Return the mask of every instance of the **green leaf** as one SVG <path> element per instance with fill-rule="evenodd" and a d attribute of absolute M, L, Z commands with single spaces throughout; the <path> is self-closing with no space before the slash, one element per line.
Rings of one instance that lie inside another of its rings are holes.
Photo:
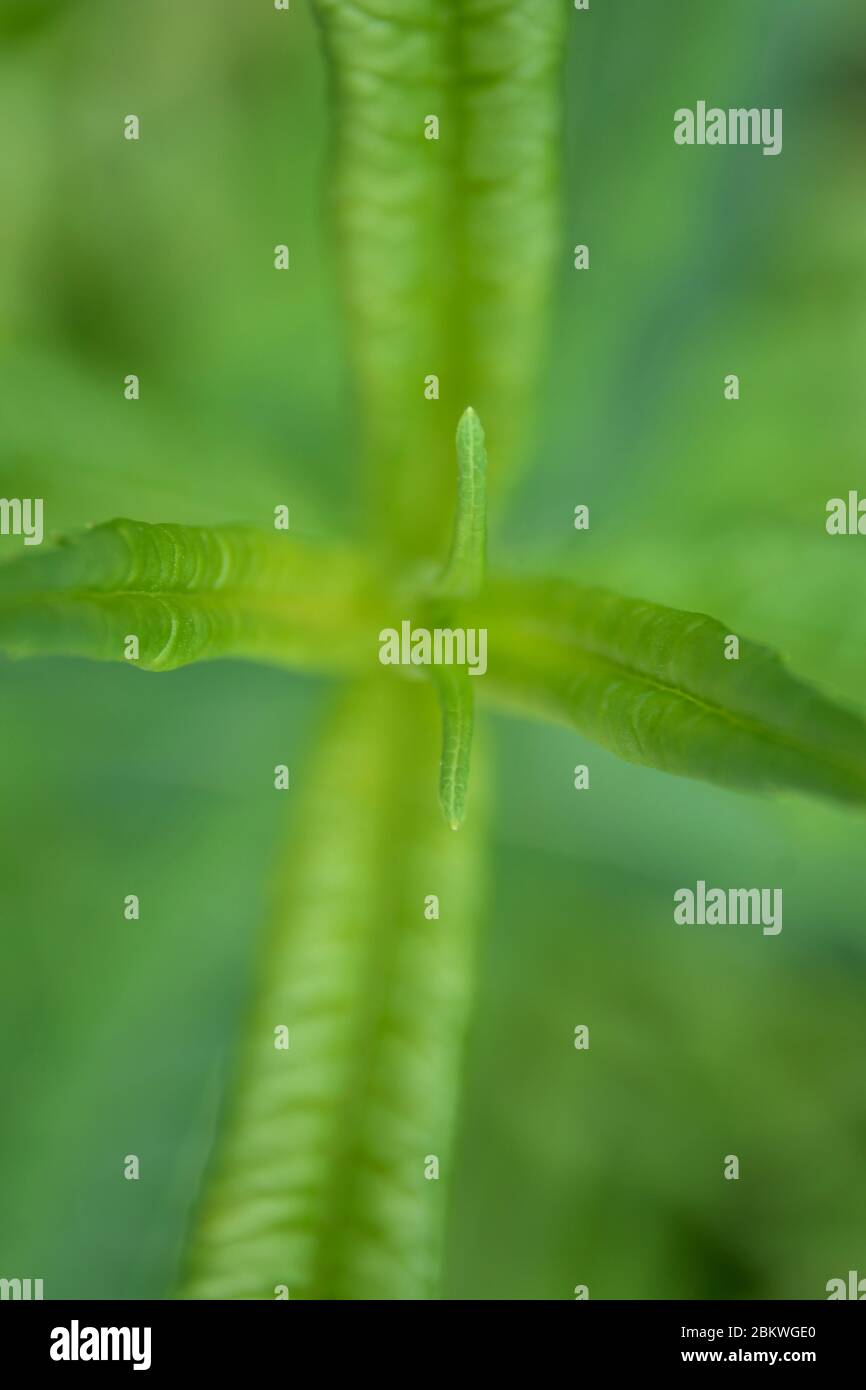
<path fill-rule="evenodd" d="M 458 424 L 456 439 L 458 464 L 458 481 L 457 504 L 450 555 L 438 589 L 444 596 L 458 598 L 475 596 L 480 590 L 485 573 L 487 517 L 487 462 L 484 431 L 476 412 L 471 407 L 466 409 Z"/>
<path fill-rule="evenodd" d="M 116 520 L 71 537 L 54 548 L 24 553 L 0 569 L 0 650 L 15 656 L 60 654 L 121 661 L 128 635 L 138 636 L 140 668 L 162 672 L 191 662 L 230 656 L 337 671 L 369 658 L 378 605 L 370 574 L 354 554 L 334 546 L 313 546 L 285 535 L 241 526 L 206 528 Z"/>
<path fill-rule="evenodd" d="M 374 478 L 370 499 L 392 545 L 409 553 L 438 554 L 447 534 L 451 498 L 442 465 L 450 445 L 450 421 L 468 399 L 487 421 L 497 465 L 497 496 L 521 452 L 547 318 L 551 266 L 562 249 L 557 192 L 560 115 L 560 64 L 568 9 L 552 0 L 316 0 L 330 62 L 337 114 L 335 211 L 353 340 L 367 468 Z M 439 376 L 440 401 L 424 399 L 425 379 Z M 425 139 L 425 120 L 434 115 L 439 121 L 439 139 Z"/>
<path fill-rule="evenodd" d="M 728 628 L 704 615 L 679 611 L 556 580 L 520 579 L 495 580 L 479 604 L 477 619 L 489 622 L 489 669 L 480 686 L 502 704 L 568 724 L 628 761 L 741 789 L 796 789 L 859 803 L 866 802 L 866 723 L 855 713 L 846 710 L 788 672 L 774 652 L 741 638 L 738 661 L 724 658 Z"/>
<path fill-rule="evenodd" d="M 457 504 L 449 558 L 429 606 L 432 624 L 450 625 L 452 607 L 462 599 L 478 596 L 485 574 L 487 513 L 486 470 L 487 466 L 484 431 L 474 410 L 468 407 L 459 421 L 456 438 L 458 466 Z M 448 824 L 457 830 L 465 817 L 474 716 L 474 699 L 467 671 L 446 667 L 431 668 L 431 676 L 438 690 L 442 721 L 442 748 L 439 789 L 440 804 Z"/>
<path fill-rule="evenodd" d="M 277 894 L 273 925 L 216 1161 L 195 1221 L 181 1295 L 201 1299 L 273 1299 L 277 1285 L 287 1285 L 291 1299 L 418 1299 L 436 1296 L 462 1042 L 469 1001 L 477 895 L 477 845 L 465 834 L 453 837 L 441 821 L 432 792 L 436 713 L 426 687 L 385 679 L 350 691 L 319 749 Z M 425 1164 L 431 1154 L 440 1160 L 440 1181 L 425 1181 Z M 425 898 L 439 895 L 440 920 L 426 919 Z M 275 1048 L 275 1027 L 289 1028 L 289 1049 Z"/>
<path fill-rule="evenodd" d="M 466 671 L 449 667 L 433 668 L 434 680 L 439 692 L 442 723 L 442 752 L 440 766 L 439 793 L 440 804 L 447 823 L 454 831 L 459 828 L 465 817 L 468 788 L 474 717 L 474 702 L 471 679 Z"/>

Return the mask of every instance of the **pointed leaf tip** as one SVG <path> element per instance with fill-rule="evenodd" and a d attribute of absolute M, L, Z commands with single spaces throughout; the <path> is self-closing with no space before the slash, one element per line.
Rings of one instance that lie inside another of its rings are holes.
<path fill-rule="evenodd" d="M 483 582 L 486 558 L 487 500 L 486 476 L 487 466 L 484 431 L 478 416 L 472 407 L 468 407 L 460 418 L 456 434 L 457 468 L 457 504 L 449 558 L 439 586 L 442 595 L 456 598 L 471 597 L 478 593 Z"/>
<path fill-rule="evenodd" d="M 728 627 L 709 617 L 578 586 L 560 578 L 534 579 L 491 578 L 484 605 L 496 650 L 496 664 L 483 683 L 484 691 L 514 708 L 564 722 L 628 761 L 742 790 L 801 791 L 866 806 L 866 720 L 793 675 L 771 651 L 742 637 L 737 661 L 724 658 Z"/>

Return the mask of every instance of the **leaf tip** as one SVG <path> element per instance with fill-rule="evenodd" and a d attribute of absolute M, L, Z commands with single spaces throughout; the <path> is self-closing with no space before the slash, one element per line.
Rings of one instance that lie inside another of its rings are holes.
<path fill-rule="evenodd" d="M 440 592 L 455 598 L 473 596 L 481 589 L 485 567 L 487 498 L 486 491 L 487 464 L 484 432 L 479 417 L 472 406 L 464 410 L 458 423 L 456 435 L 457 469 L 457 504 L 449 556 L 439 586 Z"/>
<path fill-rule="evenodd" d="M 471 405 L 466 407 L 458 422 L 456 434 L 458 445 L 464 443 L 468 437 L 474 437 L 480 443 L 484 442 L 484 430 L 478 414 Z"/>

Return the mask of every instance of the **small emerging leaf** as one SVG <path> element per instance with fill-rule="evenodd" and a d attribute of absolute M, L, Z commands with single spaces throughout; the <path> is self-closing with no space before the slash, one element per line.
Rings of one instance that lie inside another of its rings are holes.
<path fill-rule="evenodd" d="M 741 638 L 738 660 L 725 660 L 725 640 L 730 630 L 705 615 L 683 612 L 556 580 L 504 579 L 493 582 L 483 598 L 483 615 L 490 625 L 488 672 L 481 686 L 503 704 L 567 723 L 630 762 L 744 789 L 796 789 L 860 803 L 866 802 L 866 722 L 789 673 L 774 652 Z"/>
<path fill-rule="evenodd" d="M 434 608 L 445 625 L 452 626 L 451 608 L 461 600 L 477 596 L 483 582 L 486 558 L 487 500 L 486 457 L 484 432 L 477 414 L 469 407 L 458 422 L 456 440 L 458 471 L 457 503 L 449 559 L 435 591 Z M 458 829 L 465 816 L 473 726 L 473 695 L 467 670 L 443 666 L 430 670 L 439 693 L 442 721 L 442 751 L 439 788 L 440 805 L 451 829 Z"/>
<path fill-rule="evenodd" d="M 479 592 L 484 576 L 486 553 L 487 507 L 487 463 L 484 431 L 476 412 L 470 406 L 463 414 L 458 425 L 456 439 L 458 466 L 458 484 L 456 512 L 450 554 L 439 588 L 443 596 L 458 598 L 473 597 Z"/>
<path fill-rule="evenodd" d="M 463 823 L 466 811 L 473 729 L 473 702 L 472 682 L 466 670 L 446 666 L 435 668 L 435 682 L 439 691 L 442 722 L 442 751 L 440 767 L 439 794 L 440 805 L 447 822 L 454 831 Z"/>

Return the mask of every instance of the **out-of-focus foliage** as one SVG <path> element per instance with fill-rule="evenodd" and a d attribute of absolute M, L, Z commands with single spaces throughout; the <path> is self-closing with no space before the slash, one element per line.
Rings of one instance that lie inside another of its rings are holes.
<path fill-rule="evenodd" d="M 64 9 L 71 8 L 76 0 L 0 0 L 0 36 L 8 42 L 20 38 L 26 38 L 39 31 L 42 26 L 50 23 L 61 15 Z"/>
<path fill-rule="evenodd" d="M 406 776 L 406 767 L 421 754 L 427 779 L 434 778 L 437 736 L 434 703 L 401 684 L 381 680 L 362 690 L 351 687 L 333 726 L 320 741 L 298 834 L 280 878 L 272 939 L 261 966 L 225 1139 L 196 1224 L 183 1294 L 196 1298 L 274 1298 L 274 1287 L 288 1282 L 292 1299 L 415 1299 L 439 1296 L 439 1255 L 466 1023 L 471 997 L 481 862 L 477 834 L 452 835 L 420 778 Z M 442 915 L 423 911 L 433 883 Z M 431 1156 L 444 1168 L 439 1181 L 424 1177 Z M 289 1028 L 288 1048 L 275 1047 L 275 1028 Z M 382 850 L 390 844 L 400 847 L 397 859 Z"/>
<path fill-rule="evenodd" d="M 449 457 L 454 419 L 471 403 L 487 423 L 490 447 L 499 463 L 490 495 L 495 506 L 504 497 L 504 484 L 525 452 L 526 424 L 538 373 L 557 238 L 561 63 L 567 12 L 565 4 L 520 0 L 504 5 L 482 0 L 376 0 L 362 5 L 335 0 L 315 0 L 333 73 L 335 138 L 334 203 L 344 288 L 349 305 L 365 466 L 377 526 L 395 549 L 436 555 L 447 534 L 451 503 L 441 462 Z M 440 379 L 439 406 L 431 408 L 422 388 L 431 373 Z"/>

